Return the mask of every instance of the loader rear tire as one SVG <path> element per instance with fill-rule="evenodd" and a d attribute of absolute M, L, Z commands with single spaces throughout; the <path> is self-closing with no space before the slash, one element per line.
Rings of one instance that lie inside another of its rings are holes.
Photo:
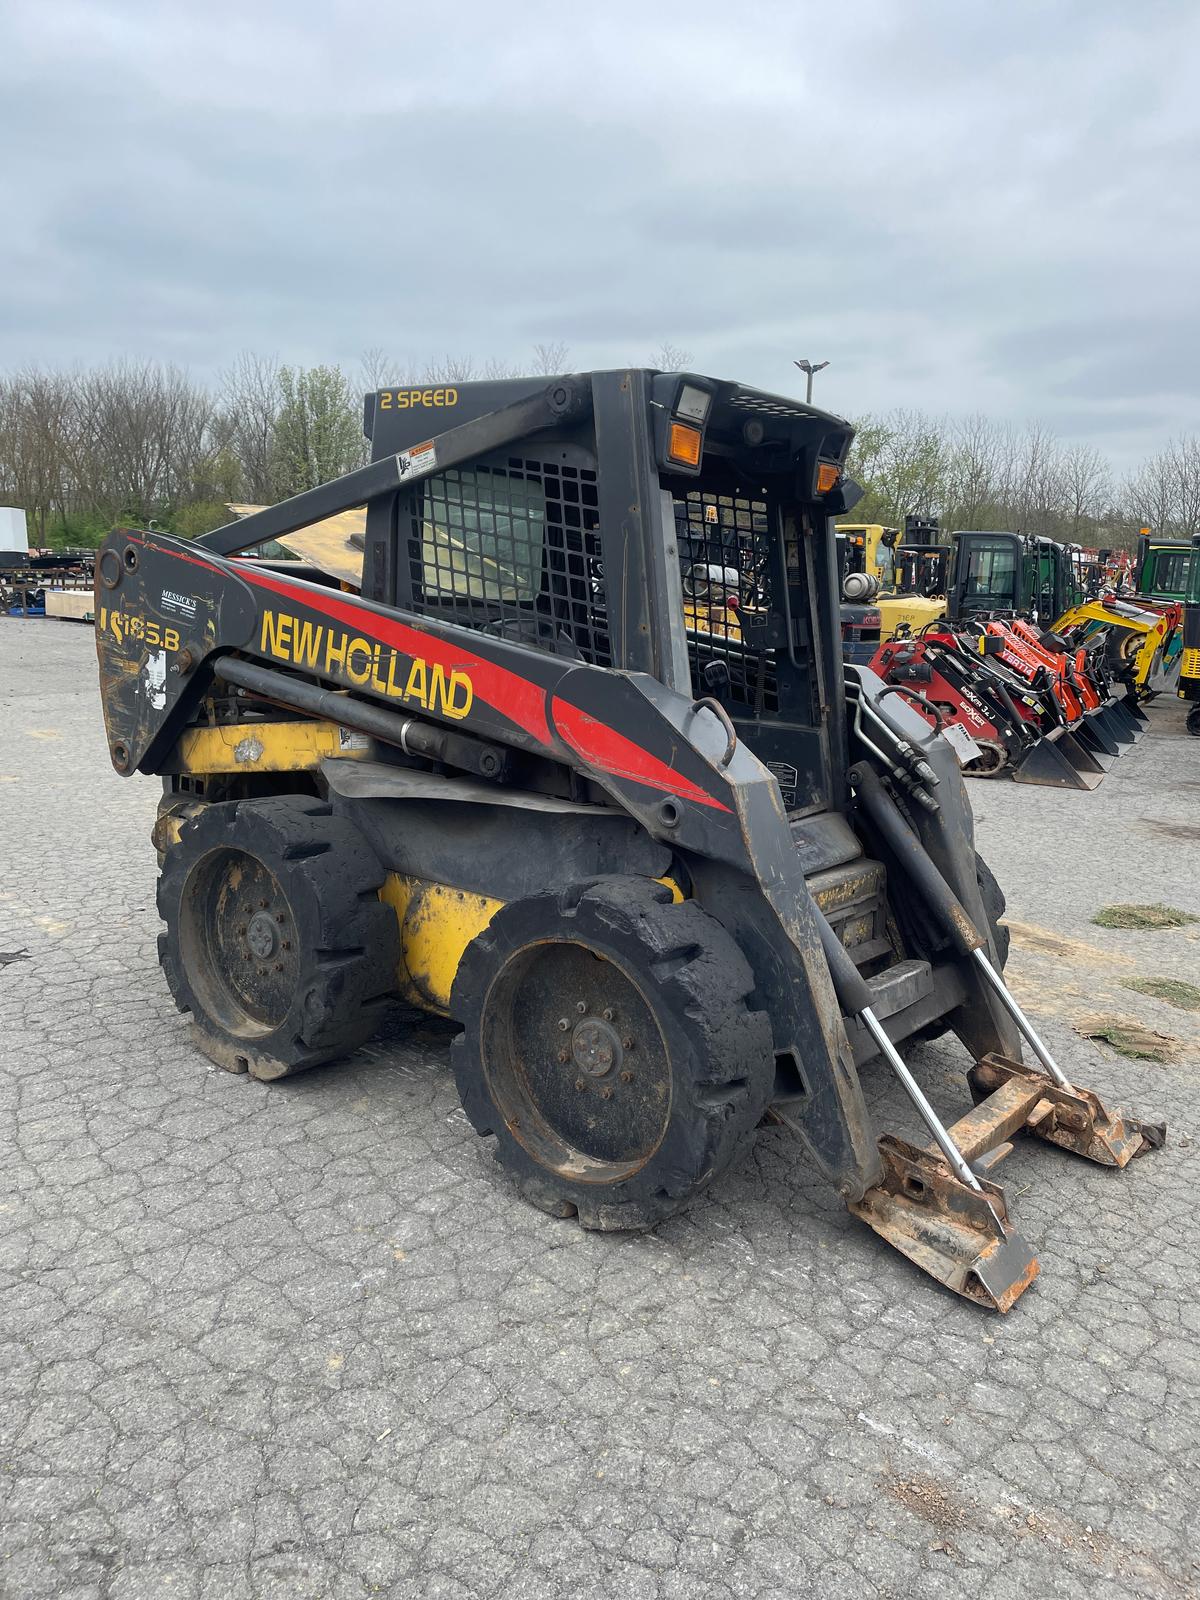
<path fill-rule="evenodd" d="M 375 1033 L 396 983 L 398 931 L 394 912 L 377 898 L 385 872 L 371 847 L 348 818 L 333 815 L 329 805 L 314 797 L 288 796 L 212 804 L 181 826 L 178 842 L 167 850 L 158 886 L 158 910 L 166 925 L 158 940 L 159 959 L 178 1008 L 191 1014 L 195 1044 L 218 1065 L 269 1081 L 349 1053 Z"/>
<path fill-rule="evenodd" d="M 1195 705 L 1188 710 L 1186 721 L 1186 731 L 1190 736 L 1200 737 L 1200 705 Z"/>
<path fill-rule="evenodd" d="M 529 1201 L 557 1216 L 575 1216 L 585 1228 L 607 1230 L 649 1227 L 678 1211 L 747 1148 L 772 1095 L 775 1069 L 771 1028 L 766 1014 L 749 1008 L 754 976 L 736 944 L 717 921 L 692 902 L 673 903 L 669 889 L 644 879 L 614 877 L 509 903 L 468 947 L 456 976 L 450 1009 L 465 1029 L 452 1045 L 451 1060 L 465 1113 L 479 1134 L 496 1136 L 496 1157 Z"/>

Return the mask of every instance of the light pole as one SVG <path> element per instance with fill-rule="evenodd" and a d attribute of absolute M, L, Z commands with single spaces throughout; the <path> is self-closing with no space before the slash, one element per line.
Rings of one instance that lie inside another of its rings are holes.
<path fill-rule="evenodd" d="M 813 380 L 815 374 L 831 364 L 828 360 L 819 362 L 815 364 L 808 359 L 796 360 L 794 364 L 807 375 L 806 398 L 806 403 L 812 404 Z"/>

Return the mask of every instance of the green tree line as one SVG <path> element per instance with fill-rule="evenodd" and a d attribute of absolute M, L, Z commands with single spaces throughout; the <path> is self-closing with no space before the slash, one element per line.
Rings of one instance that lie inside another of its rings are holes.
<path fill-rule="evenodd" d="M 852 515 L 854 520 L 902 527 L 906 516 L 937 517 L 944 529 L 1000 529 L 1024 532 L 1091 546 L 1130 548 L 1141 526 L 1172 537 L 1189 537 L 1200 530 L 1200 438 L 1178 436 L 1124 477 L 1116 478 L 1102 453 L 1091 445 L 1063 441 L 1039 423 L 1019 428 L 979 415 L 956 419 L 900 409 L 884 416 L 864 418 L 859 422 L 848 469 L 867 491 Z"/>
<path fill-rule="evenodd" d="M 95 545 L 112 526 L 148 524 L 191 537 L 229 520 L 229 504 L 270 504 L 355 468 L 367 458 L 362 432 L 362 394 L 390 383 L 444 382 L 566 371 L 570 354 L 562 344 L 540 344 L 523 365 L 449 357 L 416 370 L 399 368 L 380 351 L 368 351 L 353 374 L 335 366 L 298 367 L 246 353 L 212 385 L 171 364 L 123 361 L 69 373 L 31 367 L 0 377 L 0 502 L 27 512 L 31 543 L 46 546 Z M 1040 424 L 1017 428 L 980 416 L 956 419 L 898 410 L 859 419 L 849 470 L 866 489 L 854 519 L 901 526 L 906 516 L 938 517 L 945 528 L 1001 528 L 1049 535 L 1089 545 L 1128 545 L 1140 526 L 1183 537 L 1200 531 L 1200 439 L 1175 438 L 1133 472 L 1118 479 L 1095 447 L 1060 440 Z M 646 362 L 669 370 L 687 366 L 689 353 L 665 343 Z"/>

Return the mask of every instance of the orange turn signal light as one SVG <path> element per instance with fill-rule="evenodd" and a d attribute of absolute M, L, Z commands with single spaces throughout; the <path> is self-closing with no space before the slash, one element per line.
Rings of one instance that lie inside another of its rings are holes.
<path fill-rule="evenodd" d="M 826 494 L 833 490 L 837 485 L 840 475 L 840 468 L 836 463 L 820 462 L 817 467 L 816 485 L 818 494 Z"/>
<path fill-rule="evenodd" d="M 696 468 L 700 463 L 702 435 L 699 429 L 677 422 L 670 422 L 667 453 L 669 459 Z"/>

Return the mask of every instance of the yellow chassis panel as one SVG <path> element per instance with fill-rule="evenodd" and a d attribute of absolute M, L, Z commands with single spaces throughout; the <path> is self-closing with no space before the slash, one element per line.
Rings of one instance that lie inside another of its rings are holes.
<path fill-rule="evenodd" d="M 372 739 L 328 722 L 290 721 L 222 725 L 190 728 L 180 737 L 176 749 L 178 771 L 198 776 L 239 772 L 283 772 L 313 770 L 327 757 L 363 759 L 376 753 Z"/>
<path fill-rule="evenodd" d="M 504 902 L 441 884 L 389 873 L 379 891 L 381 900 L 393 907 L 400 925 L 401 958 L 397 973 L 400 991 L 412 1004 L 448 1016 L 451 989 L 464 952 L 473 939 L 487 926 Z"/>
<path fill-rule="evenodd" d="M 1194 647 L 1184 649 L 1181 656 L 1180 673 L 1181 678 L 1200 678 L 1200 648 Z"/>
<path fill-rule="evenodd" d="M 420 1008 L 448 1016 L 451 990 L 466 947 L 484 930 L 506 902 L 442 884 L 389 872 L 379 890 L 380 898 L 394 909 L 400 926 L 401 958 L 397 973 L 399 989 L 404 997 Z M 674 878 L 656 879 L 670 889 L 675 904 L 685 899 Z"/>

